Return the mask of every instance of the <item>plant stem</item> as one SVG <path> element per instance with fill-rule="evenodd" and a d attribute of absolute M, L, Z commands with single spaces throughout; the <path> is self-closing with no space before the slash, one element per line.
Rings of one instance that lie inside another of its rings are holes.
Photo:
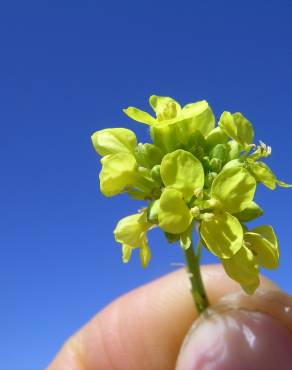
<path fill-rule="evenodd" d="M 201 275 L 200 268 L 200 262 L 202 242 L 199 236 L 199 239 L 196 250 L 195 254 L 194 250 L 192 241 L 191 244 L 188 248 L 184 250 L 184 253 L 188 271 L 191 284 L 191 290 L 195 305 L 199 314 L 203 312 L 209 305 L 209 302 L 205 290 Z"/>

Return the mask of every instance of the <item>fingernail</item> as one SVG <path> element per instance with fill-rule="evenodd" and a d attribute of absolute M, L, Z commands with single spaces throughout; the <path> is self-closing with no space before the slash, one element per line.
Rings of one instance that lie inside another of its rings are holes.
<path fill-rule="evenodd" d="M 292 333 L 284 325 L 284 324 L 266 313 L 256 312 L 243 309 L 237 309 L 218 313 L 214 312 L 209 315 L 202 315 L 191 329 L 184 342 L 176 366 L 176 370 L 285 370 L 292 369 Z"/>

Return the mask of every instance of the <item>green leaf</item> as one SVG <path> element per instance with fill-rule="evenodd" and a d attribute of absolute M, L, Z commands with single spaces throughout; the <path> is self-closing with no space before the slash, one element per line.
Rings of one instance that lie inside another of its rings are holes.
<path fill-rule="evenodd" d="M 160 200 L 160 204 L 158 216 L 159 226 L 165 231 L 172 234 L 180 234 L 184 232 L 188 228 L 192 221 L 192 217 L 190 209 L 187 206 L 183 198 L 183 194 L 179 191 L 175 189 L 166 188 L 162 194 Z"/>
<path fill-rule="evenodd" d="M 134 182 L 133 177 L 137 169 L 137 164 L 135 159 L 133 155 L 125 153 L 117 153 L 119 154 L 107 155 L 101 159 L 102 169 L 99 176 L 100 180 L 100 189 L 102 193 L 106 196 L 110 197 L 118 194 L 124 191 L 127 186 L 131 186 Z"/>
<path fill-rule="evenodd" d="M 227 259 L 233 256 L 242 247 L 243 239 L 243 231 L 240 222 L 233 216 L 226 212 L 220 214 L 215 214 L 213 219 L 206 221 L 202 221 L 200 232 L 203 239 L 206 245 L 211 252 L 215 255 L 221 258 Z"/>
<path fill-rule="evenodd" d="M 228 275 L 232 279 L 236 281 L 240 284 L 247 294 L 253 294 L 259 285 L 259 272 L 252 253 L 249 249 L 243 246 L 234 256 L 229 259 L 222 260 L 223 267 Z"/>
<path fill-rule="evenodd" d="M 115 240 L 120 243 L 125 244 L 133 248 L 140 247 L 143 243 L 145 239 L 146 233 L 149 227 L 149 226 L 146 220 L 145 213 L 137 213 L 139 214 L 134 214 L 126 217 L 122 219 L 118 222 L 114 231 Z"/>
<path fill-rule="evenodd" d="M 150 261 L 151 257 L 151 251 L 146 241 L 140 249 L 140 259 L 142 267 L 145 268 L 147 267 Z"/>
<path fill-rule="evenodd" d="M 258 227 L 254 228 L 251 232 L 245 233 L 244 238 L 245 242 L 247 242 L 249 247 L 253 253 L 258 264 L 268 269 L 277 269 L 279 262 L 279 253 L 278 244 L 276 236 L 272 227 L 268 225 Z"/>
<path fill-rule="evenodd" d="M 156 114 L 158 121 L 168 120 L 172 119 L 176 117 L 180 114 L 181 110 L 181 107 L 179 103 L 172 98 L 168 97 L 158 96 L 153 95 L 149 97 L 149 102 L 152 108 Z"/>
<path fill-rule="evenodd" d="M 235 167 L 233 168 L 224 169 L 215 179 L 212 185 L 211 192 L 211 197 L 219 201 L 223 209 L 230 213 L 237 213 L 242 211 L 250 204 L 253 199 L 256 188 L 256 182 L 253 176 L 250 175 L 248 171 L 241 167 Z"/>
<path fill-rule="evenodd" d="M 122 111 L 129 117 L 134 120 L 151 126 L 152 125 L 156 123 L 156 119 L 146 112 L 134 107 L 129 107 L 125 109 Z"/>
<path fill-rule="evenodd" d="M 234 215 L 239 221 L 243 222 L 247 222 L 253 220 L 257 218 L 263 214 L 263 210 L 260 208 L 258 204 L 253 201 L 244 209 L 244 210 L 238 213 L 235 213 Z"/>
<path fill-rule="evenodd" d="M 218 125 L 228 136 L 236 141 L 243 146 L 246 147 L 253 142 L 254 134 L 253 128 L 251 123 L 239 112 L 232 114 L 229 112 L 223 112 L 220 118 Z"/>
<path fill-rule="evenodd" d="M 111 128 L 109 129 L 105 129 L 95 132 L 91 137 L 92 142 L 95 149 L 98 154 L 102 156 L 119 153 L 125 153 L 134 154 L 135 148 L 137 146 L 137 142 L 136 135 L 130 130 L 123 128 Z"/>
<path fill-rule="evenodd" d="M 123 244 L 122 247 L 122 259 L 123 263 L 128 263 L 131 257 L 133 248 L 130 246 L 126 244 Z"/>
<path fill-rule="evenodd" d="M 181 191 L 186 200 L 187 201 L 191 199 L 194 194 L 194 190 L 199 188 L 203 188 L 204 184 L 204 171 L 201 162 L 190 153 L 183 150 L 175 150 L 177 151 L 165 155 L 161 163 L 160 171 L 162 180 L 166 186 L 174 188 Z"/>

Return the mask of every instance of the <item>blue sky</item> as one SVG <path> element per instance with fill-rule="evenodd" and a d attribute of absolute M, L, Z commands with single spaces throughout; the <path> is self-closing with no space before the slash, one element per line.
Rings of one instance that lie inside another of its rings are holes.
<path fill-rule="evenodd" d="M 146 109 L 148 97 L 152 94 L 173 96 L 184 104 L 201 99 L 207 99 L 218 117 L 223 110 L 242 111 L 256 126 L 256 137 L 273 146 L 273 155 L 268 162 L 281 179 L 292 182 L 291 164 L 292 32 L 291 26 L 292 6 L 291 1 L 137 1 L 95 1 L 91 0 L 11 1 L 0 4 L 0 116 L 1 134 L 0 157 L 1 166 L 0 205 L 0 289 L 1 293 L 0 370 L 38 370 L 46 366 L 64 340 L 108 302 L 132 288 L 174 269 L 171 263 L 183 261 L 179 247 L 166 244 L 160 232 L 154 231 L 150 237 L 154 259 L 147 270 L 142 270 L 135 255 L 129 266 L 121 263 L 119 246 L 114 242 L 112 231 L 117 221 L 128 214 L 136 212 L 137 204 L 123 196 L 107 199 L 100 194 L 98 183 L 99 160 L 91 146 L 90 135 L 96 130 L 107 127 L 126 127 L 135 130 L 141 142 L 148 139 L 147 127 L 130 121 L 121 111 L 124 106 L 133 105 Z M 270 223 L 276 228 L 281 248 L 281 265 L 279 270 L 267 274 L 288 291 L 292 292 L 290 269 L 292 259 L 290 230 L 291 222 L 292 191 L 281 189 L 275 192 L 259 187 L 256 200 L 264 206 L 266 212 L 260 223 Z M 203 261 L 208 262 L 215 260 L 206 254 Z"/>

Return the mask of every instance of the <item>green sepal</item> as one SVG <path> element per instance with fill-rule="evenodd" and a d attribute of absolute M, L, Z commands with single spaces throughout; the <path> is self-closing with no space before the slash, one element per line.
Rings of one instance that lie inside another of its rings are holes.
<path fill-rule="evenodd" d="M 123 244 L 122 247 L 122 259 L 123 263 L 128 263 L 131 257 L 133 248 L 130 246 L 126 244 Z"/>
<path fill-rule="evenodd" d="M 277 185 L 281 186 L 279 187 L 288 188 L 292 188 L 292 184 L 288 184 L 280 180 L 276 180 Z"/>
<path fill-rule="evenodd" d="M 104 156 L 111 154 L 124 153 L 134 154 L 135 149 L 137 145 L 137 141 L 135 133 L 128 129 L 122 128 L 108 128 L 110 129 L 105 129 L 97 131 L 91 136 L 92 143 L 96 151 L 99 155 Z"/>
<path fill-rule="evenodd" d="M 145 239 L 147 230 L 148 230 L 149 226 L 147 222 L 145 212 L 141 213 L 135 214 L 122 218 L 117 224 L 114 231 L 115 240 L 121 244 L 125 244 L 133 248 L 141 247 Z"/>
<path fill-rule="evenodd" d="M 180 244 L 182 248 L 182 249 L 186 250 L 191 246 L 192 240 L 193 231 L 194 227 L 194 223 L 192 222 L 190 226 L 188 227 L 186 231 L 183 232 L 180 236 Z"/>
<path fill-rule="evenodd" d="M 159 225 L 161 229 L 169 233 L 174 234 L 181 234 L 188 228 L 192 221 L 192 215 L 190 210 L 187 206 L 183 198 L 183 194 L 179 191 L 175 189 L 171 188 L 166 188 L 162 194 L 160 200 L 159 210 L 158 215 Z"/>
<path fill-rule="evenodd" d="M 258 287 L 260 283 L 259 276 L 259 271 L 254 259 L 253 253 L 246 247 L 242 246 L 234 256 L 229 259 L 222 260 L 223 266 L 228 276 L 239 283 L 244 291 L 249 295 L 253 294 Z"/>
<path fill-rule="evenodd" d="M 201 224 L 200 233 L 207 247 L 212 253 L 220 258 L 225 259 L 231 258 L 241 248 L 243 240 L 243 231 L 240 223 L 237 218 L 226 212 L 214 215 L 213 219 L 206 221 L 203 220 Z"/>
<path fill-rule="evenodd" d="M 225 169 L 214 179 L 211 190 L 211 197 L 218 200 L 224 210 L 230 213 L 237 213 L 242 211 L 250 204 L 253 199 L 256 188 L 256 182 L 254 178 L 248 171 L 241 167 L 235 167 L 231 168 Z"/>
<path fill-rule="evenodd" d="M 203 188 L 204 184 L 204 171 L 201 162 L 189 152 L 180 149 L 168 154 L 164 156 L 163 160 L 162 160 L 160 169 L 161 177 L 165 186 L 174 188 L 180 191 L 188 202 L 194 194 L 194 190 L 199 188 Z"/>
<path fill-rule="evenodd" d="M 259 217 L 263 214 L 263 210 L 262 209 L 256 202 L 252 201 L 245 209 L 238 213 L 233 214 L 234 216 L 238 218 L 238 220 L 242 222 L 246 222 L 251 221 Z"/>
<path fill-rule="evenodd" d="M 228 137 L 220 127 L 215 127 L 206 137 L 206 145 L 209 150 L 218 144 L 226 144 L 228 141 Z"/>
<path fill-rule="evenodd" d="M 180 240 L 180 234 L 173 234 L 166 232 L 164 232 L 165 237 L 168 243 L 172 244 L 175 243 Z"/>
<path fill-rule="evenodd" d="M 159 223 L 158 222 L 158 218 L 159 208 L 160 201 L 159 199 L 151 202 L 149 202 L 147 209 L 147 219 L 150 223 L 155 224 Z"/>
<path fill-rule="evenodd" d="M 147 267 L 149 264 L 151 257 L 151 251 L 147 243 L 148 242 L 145 242 L 140 249 L 140 258 L 141 264 L 143 268 L 147 268 Z"/>

